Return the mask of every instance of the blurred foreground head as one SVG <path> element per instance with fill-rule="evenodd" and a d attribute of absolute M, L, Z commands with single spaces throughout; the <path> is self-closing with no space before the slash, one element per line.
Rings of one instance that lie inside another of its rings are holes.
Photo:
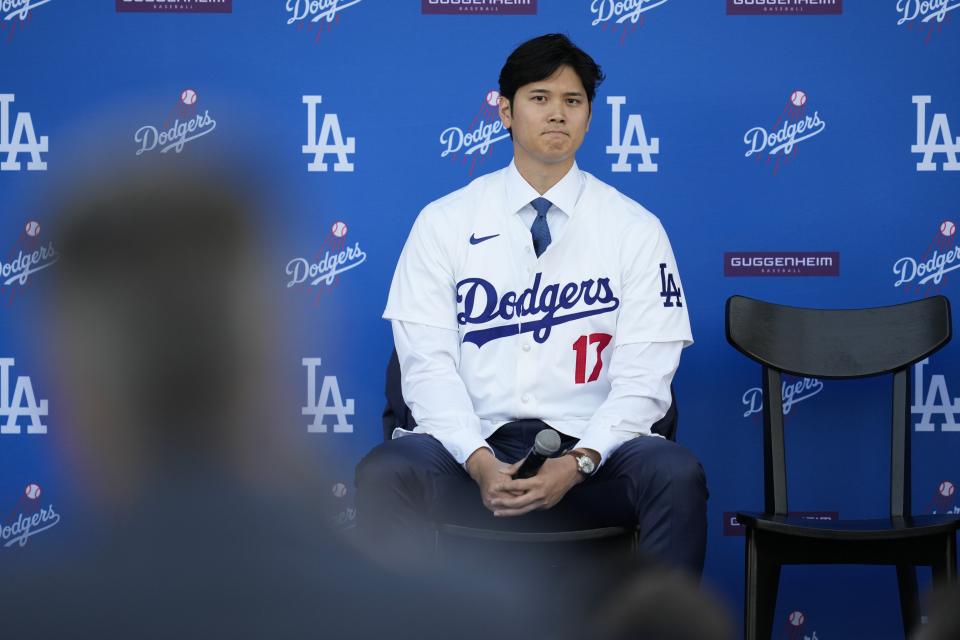
<path fill-rule="evenodd" d="M 102 171 L 103 180 L 68 195 L 60 207 L 55 244 L 60 254 L 51 296 L 59 379 L 74 440 L 69 446 L 83 479 L 90 482 L 96 495 L 120 503 L 160 475 L 191 468 L 244 476 L 253 484 L 280 480 L 279 472 L 290 467 L 270 458 L 270 444 L 281 445 L 283 426 L 270 423 L 269 415 L 277 416 L 270 355 L 276 352 L 274 318 L 264 282 L 258 200 L 241 179 L 206 166 L 192 165 L 177 157 L 178 162 Z"/>

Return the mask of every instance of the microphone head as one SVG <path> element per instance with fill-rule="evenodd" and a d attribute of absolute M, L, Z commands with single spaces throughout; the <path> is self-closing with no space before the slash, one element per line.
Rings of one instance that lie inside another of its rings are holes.
<path fill-rule="evenodd" d="M 535 438 L 534 451 L 540 455 L 547 457 L 553 456 L 561 448 L 561 439 L 558 433 L 552 429 L 547 428 L 540 431 Z"/>

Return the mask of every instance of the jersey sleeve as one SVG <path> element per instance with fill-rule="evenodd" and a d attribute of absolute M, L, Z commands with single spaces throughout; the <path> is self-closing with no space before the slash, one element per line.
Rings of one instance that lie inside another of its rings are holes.
<path fill-rule="evenodd" d="M 682 341 L 684 348 L 693 342 L 687 308 L 687 301 L 670 242 L 660 222 L 654 218 L 647 223 L 634 225 L 624 236 L 620 256 L 622 267 L 621 307 L 617 322 L 616 344 L 621 345 L 642 342 Z"/>
<path fill-rule="evenodd" d="M 440 237 L 443 233 L 441 216 L 442 211 L 430 205 L 422 211 L 415 222 L 399 258 L 393 277 L 383 318 L 415 323 L 445 329 L 457 330 L 455 288 L 453 269 Z"/>

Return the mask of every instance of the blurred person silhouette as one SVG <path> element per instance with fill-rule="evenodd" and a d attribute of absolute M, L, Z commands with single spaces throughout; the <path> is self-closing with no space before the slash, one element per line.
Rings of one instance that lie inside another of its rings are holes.
<path fill-rule="evenodd" d="M 960 637 L 960 587 L 954 584 L 933 589 L 927 596 L 927 608 L 929 613 L 926 624 L 920 625 L 913 636 L 913 640 L 955 640 Z"/>
<path fill-rule="evenodd" d="M 651 565 L 613 579 L 605 589 L 600 589 L 592 596 L 591 613 L 570 637 L 579 640 L 734 640 L 735 627 L 728 610 L 713 593 L 687 574 L 670 569 Z"/>
<path fill-rule="evenodd" d="M 245 178 L 180 159 L 105 171 L 97 184 L 66 193 L 57 216 L 55 245 L 61 256 L 47 303 L 51 327 L 49 360 L 55 361 L 66 456 L 83 500 L 75 518 L 83 521 L 54 553 L 25 552 L 7 562 L 0 586 L 0 617 L 7 637 L 207 638 L 362 637 L 438 637 L 449 634 L 449 622 L 473 615 L 481 591 L 507 622 L 519 608 L 490 590 L 481 575 L 468 583 L 450 576 L 402 576 L 382 571 L 328 529 L 330 490 L 322 459 L 311 459 L 284 424 L 286 402 L 277 360 L 285 357 L 284 323 L 267 285 L 260 201 Z"/>

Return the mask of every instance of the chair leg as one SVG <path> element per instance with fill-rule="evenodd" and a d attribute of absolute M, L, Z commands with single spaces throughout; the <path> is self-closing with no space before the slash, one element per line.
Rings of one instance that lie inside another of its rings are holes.
<path fill-rule="evenodd" d="M 933 581 L 935 586 L 944 586 L 957 583 L 957 560 L 956 539 L 954 531 L 945 535 L 943 542 L 941 562 L 936 563 L 932 566 L 933 574 Z"/>
<path fill-rule="evenodd" d="M 902 621 L 905 637 L 911 637 L 912 633 L 920 619 L 918 588 L 915 567 L 911 565 L 896 565 Z"/>
<path fill-rule="evenodd" d="M 780 577 L 781 565 L 763 557 L 757 541 L 758 533 L 752 528 L 748 527 L 746 536 L 744 629 L 746 640 L 766 640 L 771 637 Z"/>

